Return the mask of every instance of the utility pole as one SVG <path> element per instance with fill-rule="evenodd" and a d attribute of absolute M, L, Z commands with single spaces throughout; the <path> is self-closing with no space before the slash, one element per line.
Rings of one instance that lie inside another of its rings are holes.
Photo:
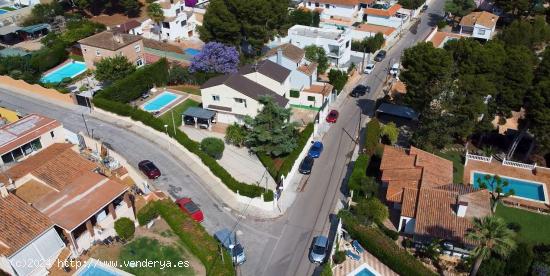
<path fill-rule="evenodd" d="M 87 133 L 87 135 L 90 136 L 90 133 L 86 122 L 83 112 L 82 115 L 81 113 L 82 117 Z"/>
<path fill-rule="evenodd" d="M 175 121 L 174 117 L 173 110 L 171 110 L 171 115 L 173 124 L 174 136 L 175 138 L 176 134 L 176 128 Z"/>

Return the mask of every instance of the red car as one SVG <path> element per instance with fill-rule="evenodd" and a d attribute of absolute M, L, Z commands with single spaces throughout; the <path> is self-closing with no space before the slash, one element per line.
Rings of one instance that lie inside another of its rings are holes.
<path fill-rule="evenodd" d="M 203 213 L 195 203 L 189 198 L 182 198 L 177 200 L 176 201 L 177 205 L 179 206 L 181 210 L 189 215 L 196 221 L 200 223 L 204 220 L 204 216 Z"/>
<path fill-rule="evenodd" d="M 148 160 L 142 160 L 138 165 L 139 169 L 150 179 L 155 179 L 161 176 L 161 172 L 160 171 L 154 164 L 154 163 Z"/>
<path fill-rule="evenodd" d="M 339 115 L 338 111 L 334 110 L 331 110 L 328 115 L 327 114 L 326 121 L 329 123 L 336 123 L 337 121 L 337 119 Z"/>

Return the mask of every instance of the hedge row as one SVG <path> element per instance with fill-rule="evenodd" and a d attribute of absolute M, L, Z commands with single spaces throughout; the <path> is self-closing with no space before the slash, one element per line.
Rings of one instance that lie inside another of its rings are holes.
<path fill-rule="evenodd" d="M 276 165 L 271 157 L 262 152 L 257 154 L 260 161 L 267 170 L 276 182 L 283 176 L 288 175 L 293 166 L 306 144 L 308 140 L 313 133 L 314 127 L 313 123 L 309 123 L 299 135 L 297 143 L 297 147 L 290 153 L 286 156 L 281 166 L 277 169 Z"/>
<path fill-rule="evenodd" d="M 252 185 L 238 181 L 230 174 L 213 158 L 200 150 L 200 144 L 190 139 L 185 133 L 176 128 L 174 139 L 191 152 L 199 157 L 202 161 L 210 170 L 217 177 L 230 189 L 234 192 L 237 192 L 241 195 L 252 198 L 264 195 L 264 201 L 273 197 L 273 191 L 269 190 L 265 191 L 264 188 L 254 185 Z M 165 132 L 164 125 L 162 120 L 153 116 L 153 115 L 140 109 L 130 106 L 126 104 L 104 98 L 111 93 L 117 93 L 117 90 L 108 90 L 106 89 L 95 97 L 93 99 L 94 106 L 119 115 L 132 118 L 135 121 L 139 121 L 152 128 L 160 132 Z"/>
<path fill-rule="evenodd" d="M 169 67 L 166 59 L 161 59 L 160 61 L 143 67 L 137 70 L 123 79 L 117 81 L 100 92 L 97 96 L 123 103 L 128 103 L 138 98 L 154 86 L 161 86 L 166 84 L 168 80 L 168 71 Z"/>
<path fill-rule="evenodd" d="M 159 215 L 165 220 L 172 230 L 180 239 L 190 251 L 195 256 L 202 262 L 206 269 L 207 275 L 236 275 L 232 266 L 231 259 L 227 251 L 223 251 L 225 262 L 221 261 L 218 242 L 211 236 L 206 231 L 203 226 L 196 222 L 190 217 L 182 212 L 176 204 L 168 200 L 150 202 L 137 213 L 137 218 L 141 226 L 146 224 Z"/>
<path fill-rule="evenodd" d="M 365 143 L 364 147 L 367 154 L 368 155 L 370 156 L 375 153 L 377 145 L 379 144 L 380 137 L 381 131 L 381 127 L 380 123 L 377 118 L 373 118 L 368 124 L 367 122 L 366 128 L 365 139 Z"/>
<path fill-rule="evenodd" d="M 339 214 L 345 228 L 352 238 L 358 240 L 363 247 L 370 253 L 395 272 L 400 275 L 405 275 L 412 276 L 417 275 L 419 276 L 438 275 L 426 267 L 419 261 L 405 250 L 396 245 L 395 242 L 382 233 L 379 229 L 365 226 L 358 222 L 349 211 L 341 211 Z"/>
<path fill-rule="evenodd" d="M 366 171 L 370 161 L 370 157 L 368 155 L 364 154 L 360 154 L 354 163 L 354 166 L 351 174 L 348 181 L 348 188 L 351 190 L 358 190 L 362 184 L 361 181 L 365 176 L 366 178 Z"/>

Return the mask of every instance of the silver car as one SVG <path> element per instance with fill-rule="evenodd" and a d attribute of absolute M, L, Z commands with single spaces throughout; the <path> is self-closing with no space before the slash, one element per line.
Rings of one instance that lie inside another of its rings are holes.
<path fill-rule="evenodd" d="M 328 238 L 324 236 L 318 236 L 314 238 L 312 246 L 310 252 L 309 257 L 311 262 L 314 263 L 323 263 L 326 257 L 326 253 L 328 245 Z"/>

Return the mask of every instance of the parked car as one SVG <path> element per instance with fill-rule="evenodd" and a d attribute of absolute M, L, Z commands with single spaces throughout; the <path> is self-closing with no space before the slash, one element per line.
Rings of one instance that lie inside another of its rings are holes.
<path fill-rule="evenodd" d="M 365 95 L 367 92 L 367 86 L 362 85 L 358 85 L 351 91 L 350 96 L 358 98 L 356 97 L 359 97 Z"/>
<path fill-rule="evenodd" d="M 192 218 L 196 221 L 200 223 L 204 220 L 204 216 L 203 213 L 197 205 L 189 198 L 183 198 L 176 200 L 176 204 L 179 206 L 182 211 L 186 213 Z"/>
<path fill-rule="evenodd" d="M 380 50 L 374 58 L 375 61 L 380 62 L 386 57 L 387 52 L 384 50 Z"/>
<path fill-rule="evenodd" d="M 398 63 L 394 63 L 391 68 L 390 67 L 389 74 L 390 74 L 394 77 L 398 77 L 397 76 L 399 72 L 400 64 Z"/>
<path fill-rule="evenodd" d="M 338 118 L 339 114 L 337 110 L 331 110 L 328 114 L 326 118 L 326 121 L 329 123 L 336 123 Z"/>
<path fill-rule="evenodd" d="M 148 160 L 144 160 L 140 162 L 139 161 L 138 168 L 150 179 L 156 179 L 161 176 L 161 172 L 160 171 L 154 164 L 154 163 Z"/>
<path fill-rule="evenodd" d="M 364 71 L 364 73 L 368 74 L 372 73 L 373 69 L 374 71 L 375 65 L 374 63 L 368 63 L 365 68 Z"/>
<path fill-rule="evenodd" d="M 225 249 L 229 251 L 231 257 L 234 264 L 237 265 L 243 264 L 246 260 L 246 256 L 243 248 L 241 244 L 237 242 L 235 233 L 230 231 L 226 227 L 214 233 L 215 238 L 220 242 Z"/>
<path fill-rule="evenodd" d="M 314 141 L 308 152 L 308 156 L 312 157 L 313 158 L 319 158 L 323 150 L 323 146 L 322 142 L 318 141 Z"/>
<path fill-rule="evenodd" d="M 300 164 L 299 168 L 299 172 L 302 174 L 306 175 L 310 174 L 314 163 L 314 158 L 309 156 L 306 156 L 302 161 Z"/>
<path fill-rule="evenodd" d="M 311 262 L 316 263 L 321 263 L 325 261 L 328 244 L 328 238 L 324 236 L 321 235 L 314 238 L 310 251 L 309 257 Z"/>

